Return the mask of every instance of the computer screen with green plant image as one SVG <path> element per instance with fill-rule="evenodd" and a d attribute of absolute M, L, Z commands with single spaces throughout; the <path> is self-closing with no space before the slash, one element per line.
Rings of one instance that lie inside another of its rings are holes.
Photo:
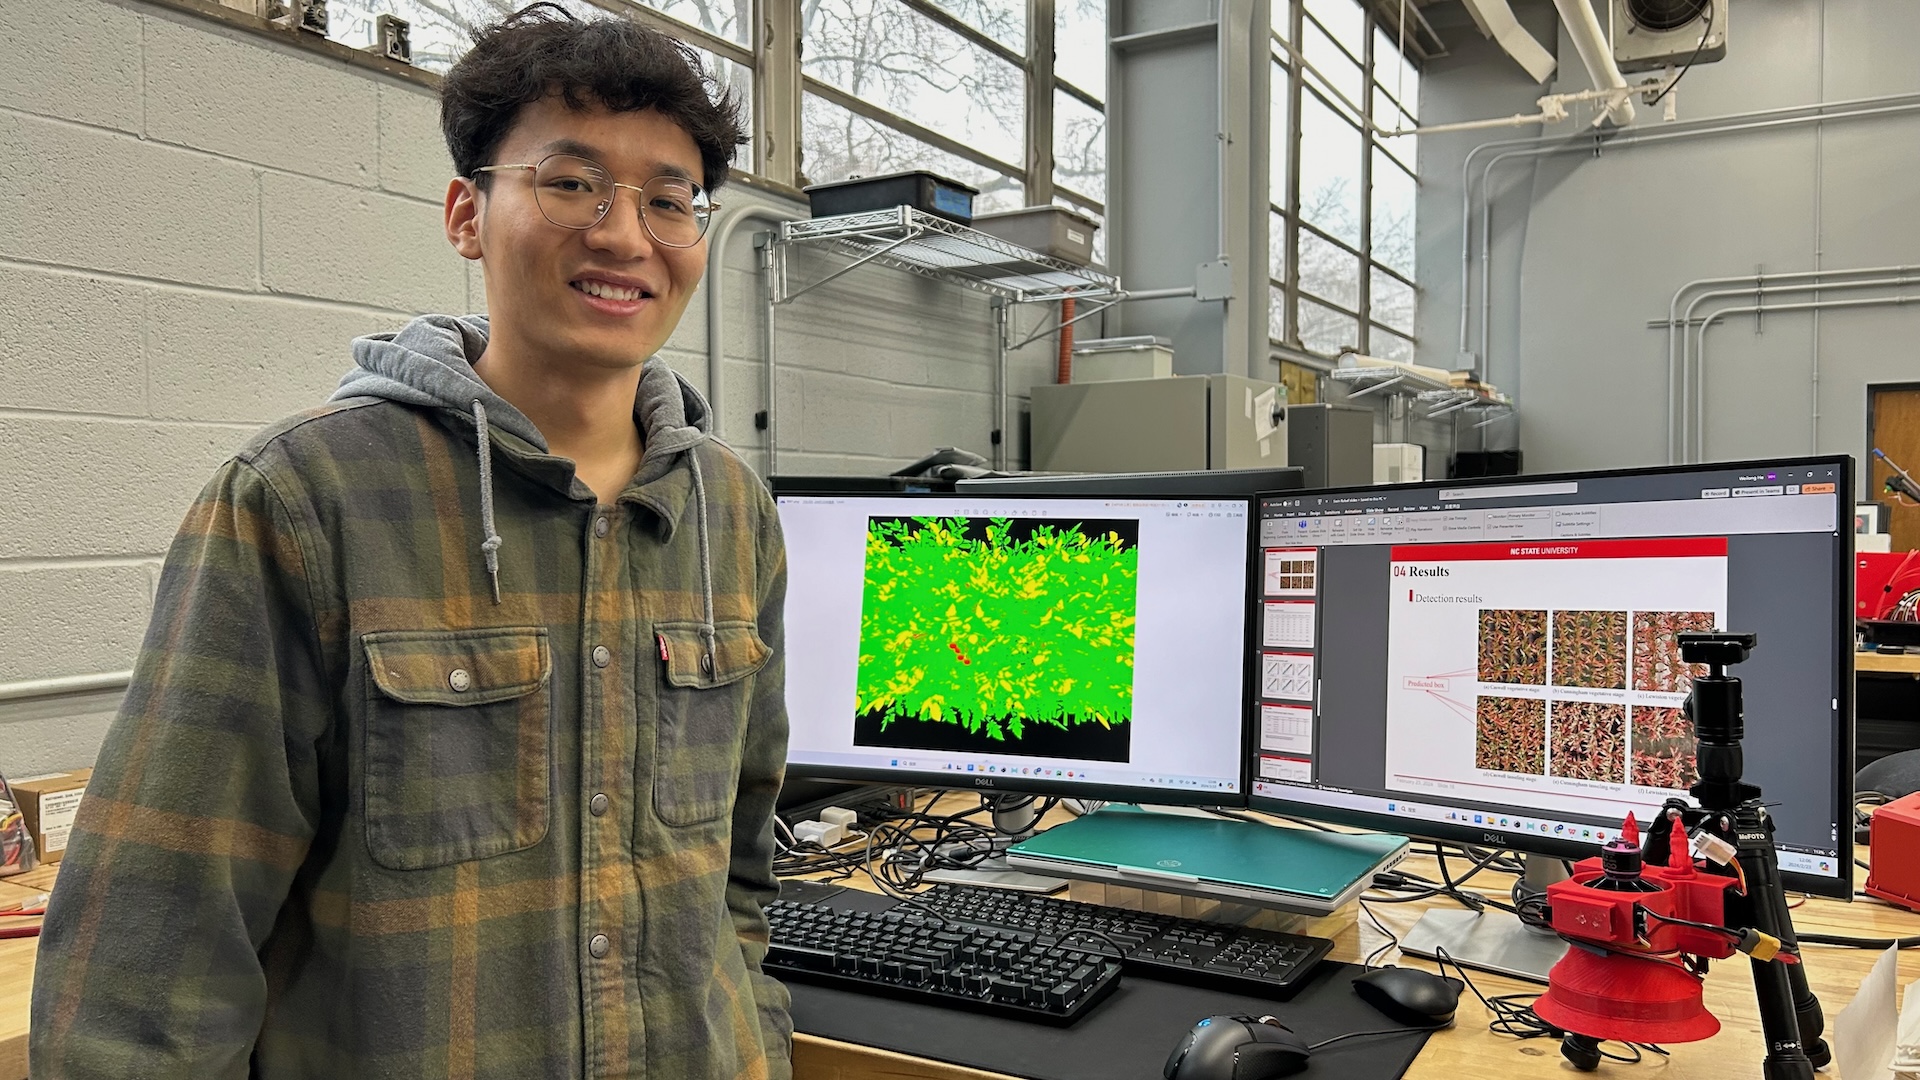
<path fill-rule="evenodd" d="M 786 624 L 790 773 L 1001 791 L 1060 792 L 1213 804 L 1242 802 L 1245 633 L 1250 506 L 1247 499 L 851 494 L 778 496 L 790 563 Z"/>

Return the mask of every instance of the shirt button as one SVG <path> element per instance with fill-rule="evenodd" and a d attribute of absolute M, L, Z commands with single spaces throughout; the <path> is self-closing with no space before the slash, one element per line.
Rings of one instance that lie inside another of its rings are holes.
<path fill-rule="evenodd" d="M 595 519 L 593 530 L 595 536 L 603 538 L 607 536 L 610 530 L 610 525 L 608 519 L 603 516 Z"/>
<path fill-rule="evenodd" d="M 597 817 L 604 815 L 608 808 L 609 798 L 603 793 L 595 793 L 589 801 L 589 808 L 592 815 Z"/>
<path fill-rule="evenodd" d="M 596 934 L 590 939 L 588 948 L 591 955 L 597 959 L 605 957 L 610 950 L 610 940 L 605 934 Z"/>
<path fill-rule="evenodd" d="M 456 692 L 463 692 L 469 689 L 471 685 L 470 673 L 463 669 L 456 668 L 449 673 L 448 682 L 452 690 Z"/>
<path fill-rule="evenodd" d="M 605 668 L 611 661 L 611 651 L 606 647 L 603 645 L 595 647 L 592 651 L 592 661 L 596 667 Z"/>

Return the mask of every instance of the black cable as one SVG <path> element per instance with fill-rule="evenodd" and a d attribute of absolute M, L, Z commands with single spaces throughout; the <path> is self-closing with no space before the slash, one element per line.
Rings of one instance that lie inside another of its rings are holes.
<path fill-rule="evenodd" d="M 1488 1026 L 1489 1031 L 1522 1039 L 1562 1037 L 1564 1031 L 1546 1022 L 1533 1011 L 1533 1005 L 1542 995 L 1538 993 L 1520 993 L 1487 997 L 1475 985 L 1464 967 L 1442 947 L 1435 951 L 1442 975 L 1450 964 L 1465 985 L 1495 1018 Z M 1625 1042 L 1631 1057 L 1596 1047 L 1596 1052 L 1610 1060 L 1630 1064 L 1642 1061 L 1643 1051 L 1665 1057 L 1669 1052 L 1655 1044 Z"/>
<path fill-rule="evenodd" d="M 1114 939 L 1103 932 L 1089 928 L 1076 928 L 1060 936 L 1058 940 L 1063 942 L 1069 938 L 1082 935 L 1099 938 L 1115 951 L 1114 961 L 1118 962 L 1124 959 L 1128 951 Z"/>
<path fill-rule="evenodd" d="M 1808 944 L 1855 948 L 1883 950 L 1892 947 L 1903 949 L 1920 947 L 1920 936 L 1910 936 L 1890 939 L 1884 938 L 1859 938 L 1840 935 L 1816 934 L 1796 934 L 1798 942 L 1803 945 Z"/>
<path fill-rule="evenodd" d="M 1339 1035 L 1311 1044 L 1306 1048 L 1310 1051 L 1316 1051 L 1331 1044 L 1354 1038 L 1389 1035 L 1422 1034 L 1437 1030 L 1439 1028 L 1402 1027 L 1395 1029 L 1381 1029 L 1372 1031 L 1352 1032 Z"/>
<path fill-rule="evenodd" d="M 1657 104 L 1671 93 L 1694 65 L 1703 50 L 1712 30 L 1714 8 L 1716 0 L 1706 0 L 1705 6 L 1706 18 L 1700 41 L 1684 67 L 1660 94 L 1646 104 L 1649 108 Z"/>

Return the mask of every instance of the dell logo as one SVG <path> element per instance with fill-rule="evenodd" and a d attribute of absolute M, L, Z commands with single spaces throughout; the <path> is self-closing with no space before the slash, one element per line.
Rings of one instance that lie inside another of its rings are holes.
<path fill-rule="evenodd" d="M 1502 845 L 1508 844 L 1508 839 L 1502 834 L 1488 832 L 1483 834 L 1483 840 L 1488 843 Z"/>
<path fill-rule="evenodd" d="M 992 779 L 983 777 L 976 777 L 975 782 L 977 787 L 986 787 L 990 788 L 994 786 L 994 782 Z"/>

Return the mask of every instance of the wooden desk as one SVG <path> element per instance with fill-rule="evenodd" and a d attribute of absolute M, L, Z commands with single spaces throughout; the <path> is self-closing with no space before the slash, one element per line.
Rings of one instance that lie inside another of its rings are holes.
<path fill-rule="evenodd" d="M 1903 674 L 1920 676 L 1920 654 L 1885 654 L 1873 651 L 1857 651 L 1855 655 L 1855 673 L 1892 674 Z"/>
<path fill-rule="evenodd" d="M 0 940 L 0 1080 L 25 1080 L 27 1073 L 27 1044 L 28 1016 L 37 938 Z M 0 879 L 0 910 L 19 910 L 53 887 L 57 863 L 24 874 Z"/>
<path fill-rule="evenodd" d="M 1406 1075 L 1411 1080 L 1458 1080 L 1462 1077 L 1567 1079 L 1571 1074 L 1552 1039 L 1518 1040 L 1487 1032 L 1490 1016 L 1470 994 L 1463 996 L 1455 1027 L 1434 1035 Z M 1724 1024 L 1721 1034 L 1704 1042 L 1668 1046 L 1673 1056 L 1660 1075 L 1689 1080 L 1749 1080 L 1758 1075 L 1763 1042 L 1746 958 L 1715 962 L 1706 985 L 1706 1005 Z M 794 1041 L 795 1080 L 1004 1080 L 995 1074 L 801 1034 Z M 27 1021 L 36 939 L 0 941 L 0 1080 L 25 1080 Z M 1799 931 L 1886 937 L 1920 934 L 1920 915 L 1866 900 L 1848 904 L 1810 898 L 1793 912 Z M 1870 950 L 1806 946 L 1807 974 L 1825 1009 L 1830 1036 L 1833 1016 L 1847 1003 L 1878 954 Z M 1365 918 L 1357 921 L 1323 920 L 1311 930 L 1335 939 L 1334 959 L 1357 962 L 1387 940 Z M 1373 911 L 1395 934 L 1405 934 L 1429 905 L 1453 906 L 1446 900 L 1373 905 Z M 51 888 L 55 867 L 0 881 L 0 907 Z M 1475 972 L 1474 982 L 1485 994 L 1537 992 L 1538 986 Z M 1898 983 L 1902 986 L 1920 976 L 1920 950 L 1902 953 Z M 1473 883 L 1487 882 L 1489 894 L 1498 896 L 1512 879 L 1487 873 Z M 1429 860 L 1415 857 L 1404 867 L 1431 878 L 1437 875 Z M 1638 1074 L 1614 1062 L 1602 1067 L 1625 1080 Z M 1431 962 L 1401 957 L 1398 962 L 1433 969 Z M 1845 1080 L 1830 1070 L 1823 1077 Z"/>
<path fill-rule="evenodd" d="M 1664 1066 L 1649 1062 L 1637 1067 L 1608 1062 L 1597 1075 L 1631 1079 L 1638 1069 L 1661 1068 L 1660 1076 L 1690 1080 L 1751 1080 L 1759 1075 L 1764 1049 L 1748 958 L 1714 962 L 1705 987 L 1706 1006 L 1722 1023 L 1722 1032 L 1707 1041 L 1667 1046 L 1672 1056 Z M 1575 1074 L 1560 1055 L 1556 1039 L 1521 1040 L 1488 1032 L 1491 1014 L 1469 993 L 1463 994 L 1454 1027 L 1434 1034 L 1406 1074 L 1407 1080 L 1458 1080 L 1462 1077 L 1563 1080 Z M 995 1074 L 802 1034 L 794 1040 L 795 1080 L 1007 1080 Z M 1871 937 L 1920 935 L 1920 915 L 1876 902 L 1808 899 L 1793 911 L 1797 931 Z M 1827 1038 L 1831 1039 L 1834 1016 L 1848 1003 L 1879 953 L 1874 950 L 1805 946 L 1807 974 L 1827 1016 Z M 1331 958 L 1356 963 L 1388 940 L 1363 917 L 1337 930 L 1308 930 L 1336 940 Z M 1404 935 L 1429 906 L 1459 907 L 1451 901 L 1436 899 L 1411 903 L 1370 905 L 1373 913 L 1397 935 Z M 1473 971 L 1472 980 L 1483 994 L 1538 993 L 1540 986 Z M 1901 953 L 1898 984 L 1903 987 L 1920 975 L 1920 949 Z M 1472 882 L 1502 900 L 1513 878 L 1487 873 Z M 1430 859 L 1414 856 L 1402 867 L 1431 878 L 1439 876 Z M 1433 963 L 1394 952 L 1383 960 L 1435 970 Z M 1844 1080 L 1832 1067 L 1822 1077 Z M 1142 1075 L 1158 1075 L 1158 1061 Z M 858 886 L 865 876 L 844 883 Z"/>

